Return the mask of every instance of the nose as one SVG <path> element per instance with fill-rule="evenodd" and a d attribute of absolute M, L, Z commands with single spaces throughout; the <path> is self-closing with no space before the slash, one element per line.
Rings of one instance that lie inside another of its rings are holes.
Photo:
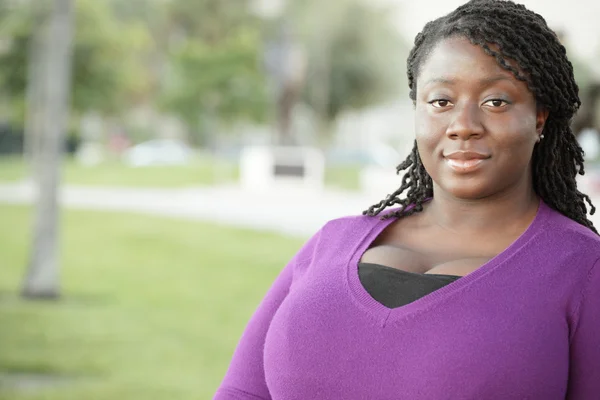
<path fill-rule="evenodd" d="M 468 139 L 481 137 L 484 131 L 484 128 L 480 119 L 479 108 L 476 104 L 463 104 L 463 105 L 456 107 L 452 111 L 452 119 L 446 130 L 446 135 L 452 139 L 457 139 L 468 140 Z"/>

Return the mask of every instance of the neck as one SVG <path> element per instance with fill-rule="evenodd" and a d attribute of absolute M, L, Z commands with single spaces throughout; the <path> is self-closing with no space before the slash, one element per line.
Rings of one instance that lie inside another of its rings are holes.
<path fill-rule="evenodd" d="M 518 230 L 529 225 L 535 216 L 539 205 L 539 199 L 532 188 L 515 192 L 479 199 L 460 199 L 440 190 L 436 190 L 434 185 L 434 196 L 427 208 L 431 221 L 445 229 L 458 233 L 474 233 L 493 230 L 499 232 L 509 232 L 514 229 Z"/>

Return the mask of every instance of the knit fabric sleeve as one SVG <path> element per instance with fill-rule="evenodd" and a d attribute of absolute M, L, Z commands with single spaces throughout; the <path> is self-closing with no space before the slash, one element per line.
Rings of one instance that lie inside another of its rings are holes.
<path fill-rule="evenodd" d="M 285 267 L 276 279 L 248 323 L 242 335 L 225 376 L 215 395 L 214 400 L 267 400 L 271 399 L 265 380 L 263 360 L 263 352 L 266 335 L 273 317 L 288 293 L 296 270 L 310 261 L 315 247 L 320 235 L 320 230 L 300 250 Z"/>
<path fill-rule="evenodd" d="M 597 260 L 589 273 L 587 282 L 583 290 L 578 312 L 577 324 L 571 338 L 568 394 L 565 400 L 584 400 L 598 398 L 600 394 L 600 260 Z"/>

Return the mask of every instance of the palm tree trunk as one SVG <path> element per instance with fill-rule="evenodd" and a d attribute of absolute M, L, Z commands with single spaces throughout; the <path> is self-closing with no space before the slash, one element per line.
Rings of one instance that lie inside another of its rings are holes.
<path fill-rule="evenodd" d="M 29 169 L 29 177 L 32 181 L 38 172 L 37 167 L 33 164 L 34 160 L 39 160 L 37 153 L 39 149 L 39 139 L 41 135 L 41 112 L 43 108 L 43 103 L 42 80 L 44 75 L 45 59 L 46 41 L 45 37 L 48 33 L 49 13 L 48 2 L 43 2 L 35 9 L 34 20 L 34 30 L 29 44 L 28 53 L 27 87 L 26 94 L 27 115 L 25 121 L 23 154 L 25 162 Z"/>
<path fill-rule="evenodd" d="M 32 90 L 31 93 L 39 93 L 39 110 L 28 110 L 37 114 L 32 118 L 40 118 L 39 132 L 39 146 L 33 155 L 40 158 L 34 161 L 35 175 L 37 179 L 37 204 L 35 209 L 33 242 L 28 269 L 22 288 L 22 296 L 30 298 L 57 298 L 60 294 L 59 271 L 59 220 L 58 191 L 60 179 L 60 168 L 69 109 L 73 31 L 72 0 L 54 0 L 47 24 L 40 60 L 44 64 L 35 69 L 41 74 L 37 80 L 40 85 L 39 90 Z"/>

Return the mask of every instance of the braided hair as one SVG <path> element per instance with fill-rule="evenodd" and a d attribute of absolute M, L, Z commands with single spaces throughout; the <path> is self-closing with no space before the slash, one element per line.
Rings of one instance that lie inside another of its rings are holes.
<path fill-rule="evenodd" d="M 522 5 L 504 0 L 472 0 L 447 15 L 426 24 L 422 32 L 417 35 L 407 61 L 407 72 L 411 98 L 415 103 L 417 82 L 421 67 L 438 42 L 451 37 L 465 37 L 473 44 L 479 46 L 489 55 L 495 58 L 501 67 L 511 72 L 517 79 L 525 82 L 535 97 L 538 106 L 545 108 L 549 113 L 543 132 L 545 139 L 535 146 L 532 157 L 533 186 L 535 191 L 549 206 L 571 219 L 597 232 L 592 223 L 587 217 L 586 201 L 592 214 L 596 211 L 588 195 L 577 191 L 576 174 L 584 175 L 584 154 L 570 126 L 571 120 L 581 105 L 571 63 L 566 56 L 566 51 L 556 35 L 548 26 L 543 17 L 527 9 Z M 415 141 L 414 147 L 406 160 L 397 166 L 397 173 L 405 171 L 399 188 L 383 200 L 364 211 L 365 215 L 376 216 L 388 206 L 401 205 L 398 210 L 384 215 L 383 219 L 407 216 L 423 210 L 423 204 L 433 196 L 433 181 L 422 164 Z M 520 69 L 514 68 L 505 59 L 515 60 Z M 405 192 L 405 198 L 399 198 Z"/>

